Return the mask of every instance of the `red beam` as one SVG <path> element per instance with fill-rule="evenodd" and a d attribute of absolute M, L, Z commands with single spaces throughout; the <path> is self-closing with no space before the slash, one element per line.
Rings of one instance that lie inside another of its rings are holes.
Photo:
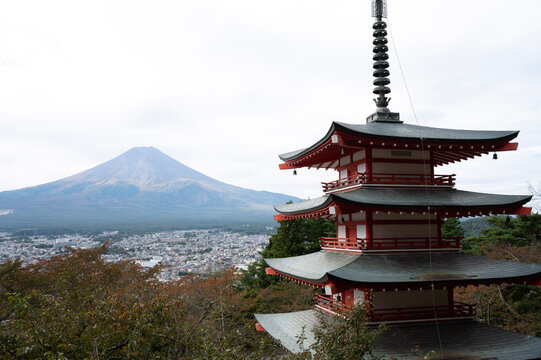
<path fill-rule="evenodd" d="M 532 209 L 531 207 L 522 207 L 512 214 L 519 215 L 531 215 Z"/>
<path fill-rule="evenodd" d="M 287 163 L 283 163 L 279 164 L 279 169 L 283 170 L 288 169 L 293 169 L 297 167 L 295 166 L 293 166 Z"/>
<path fill-rule="evenodd" d="M 513 151 L 518 149 L 518 143 L 514 142 L 516 143 L 508 143 L 498 146 L 497 146 L 492 150 L 497 151 Z"/>
<path fill-rule="evenodd" d="M 260 332 L 266 332 L 264 328 L 258 323 L 257 322 L 255 326 L 257 331 Z"/>

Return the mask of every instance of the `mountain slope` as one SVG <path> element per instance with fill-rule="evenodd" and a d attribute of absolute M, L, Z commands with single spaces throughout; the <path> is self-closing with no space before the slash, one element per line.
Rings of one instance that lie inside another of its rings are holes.
<path fill-rule="evenodd" d="M 272 205 L 299 199 L 281 194 L 247 189 L 227 184 L 209 177 L 186 166 L 156 149 L 150 148 L 134 148 L 115 158 L 93 168 L 60 180 L 37 186 L 12 191 L 0 192 L 0 210 L 13 210 L 11 214 L 0 216 L 0 227 L 8 225 L 10 220 L 18 226 L 34 226 L 48 224 L 52 226 L 66 226 L 70 224 L 90 222 L 113 224 L 117 221 L 124 224 L 143 221 L 156 223 L 162 221 L 189 220 L 202 220 L 229 221 L 233 219 L 248 222 L 255 219 L 272 221 Z"/>

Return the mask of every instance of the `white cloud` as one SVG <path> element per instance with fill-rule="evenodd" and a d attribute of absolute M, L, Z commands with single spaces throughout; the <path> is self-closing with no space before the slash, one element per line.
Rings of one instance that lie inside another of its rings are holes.
<path fill-rule="evenodd" d="M 134 146 L 154 146 L 187 165 L 220 180 L 246 187 L 310 197 L 321 195 L 320 183 L 336 176 L 326 171 L 302 171 L 294 178 L 289 171 L 279 171 L 277 154 L 308 146 L 323 136 L 333 120 L 360 124 L 373 109 L 371 89 L 371 32 L 370 3 L 350 0 L 337 3 L 320 0 L 304 1 L 203 0 L 199 1 L 16 1 L 0 3 L 0 173 L 0 191 L 34 185 L 64 177 L 103 162 Z M 421 125 L 473 129 L 521 129 L 519 152 L 502 154 L 496 163 L 488 157 L 445 168 L 440 172 L 456 171 L 461 187 L 481 191 L 491 189 L 503 193 L 524 193 L 526 180 L 536 184 L 541 174 L 540 126 L 541 48 L 536 37 L 541 31 L 541 24 L 537 20 L 541 3 L 534 0 L 521 1 L 519 18 L 515 1 L 472 1 L 389 0 L 389 22 Z M 392 111 L 400 111 L 404 121 L 415 124 L 396 58 L 391 48 Z"/>

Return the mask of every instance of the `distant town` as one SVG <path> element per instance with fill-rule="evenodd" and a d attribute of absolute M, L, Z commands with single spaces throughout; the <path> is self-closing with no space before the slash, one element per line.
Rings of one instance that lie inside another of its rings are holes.
<path fill-rule="evenodd" d="M 92 248 L 102 245 L 105 241 L 109 241 L 108 253 L 104 256 L 109 261 L 119 261 L 129 259 L 133 259 L 143 267 L 151 267 L 159 264 L 164 266 L 160 277 L 164 280 L 176 280 L 190 273 L 210 273 L 225 268 L 235 267 L 241 269 L 246 269 L 249 264 L 260 259 L 259 253 L 268 243 L 270 235 L 256 234 L 243 234 L 216 229 L 170 231 L 145 234 L 123 235 L 117 231 L 104 232 L 97 235 L 89 235 L 69 234 L 57 236 L 35 235 L 21 237 L 5 232 L 0 232 L 0 263 L 10 259 L 19 258 L 27 264 L 43 258 L 47 258 L 68 251 L 67 247 L 80 248 Z M 274 228 L 269 227 L 269 232 Z"/>

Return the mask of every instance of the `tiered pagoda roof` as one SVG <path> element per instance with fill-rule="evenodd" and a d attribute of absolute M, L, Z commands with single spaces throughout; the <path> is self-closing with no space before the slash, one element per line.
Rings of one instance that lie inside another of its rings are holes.
<path fill-rule="evenodd" d="M 376 122 L 364 124 L 349 124 L 333 122 L 328 132 L 321 140 L 306 148 L 278 155 L 284 163 L 279 165 L 281 169 L 288 169 L 304 167 L 327 168 L 335 168 L 339 165 L 337 161 L 343 149 L 351 150 L 372 147 L 395 149 L 421 149 L 434 152 L 435 165 L 442 165 L 496 151 L 516 150 L 518 144 L 509 142 L 518 136 L 519 131 L 492 131 L 462 130 L 430 127 L 406 124 L 398 122 Z"/>
<path fill-rule="evenodd" d="M 502 214 L 527 215 L 532 209 L 523 206 L 533 198 L 528 195 L 502 195 L 458 190 L 454 188 L 456 175 L 434 175 L 434 167 L 494 152 L 516 150 L 519 144 L 510 142 L 517 137 L 519 131 L 489 131 L 449 129 L 403 124 L 399 114 L 388 110 L 390 88 L 386 25 L 382 18 L 387 16 L 385 0 L 373 0 L 374 26 L 374 88 L 376 111 L 367 118 L 366 124 L 349 124 L 333 122 L 324 137 L 309 147 L 280 155 L 280 169 L 315 168 L 338 170 L 339 180 L 323 184 L 323 196 L 296 203 L 277 205 L 275 220 L 283 221 L 307 218 L 333 219 L 337 226 L 337 238 L 321 238 L 322 250 L 311 254 L 286 258 L 265 259 L 268 265 L 267 274 L 278 275 L 303 284 L 325 289 L 323 293 L 315 293 L 315 310 L 278 314 L 256 314 L 260 329 L 266 331 L 293 353 L 308 349 L 315 340 L 312 330 L 319 320 L 334 316 L 339 319 L 357 303 L 368 305 L 367 320 L 368 325 L 386 323 L 388 328 L 376 344 L 375 353 L 405 359 L 417 355 L 411 352 L 417 345 L 422 353 L 436 351 L 439 357 L 449 359 L 535 359 L 541 356 L 541 339 L 517 334 L 474 322 L 475 305 L 461 303 L 454 300 L 454 289 L 458 286 L 489 284 L 524 284 L 541 285 L 541 264 L 525 264 L 462 254 L 460 238 L 443 236 L 442 225 L 447 218 Z M 299 336 L 304 333 L 304 344 L 300 347 Z"/>
<path fill-rule="evenodd" d="M 312 285 L 321 284 L 321 286 L 330 281 L 340 283 L 354 283 L 360 286 L 368 286 L 372 288 L 399 288 L 410 287 L 414 288 L 432 286 L 449 285 L 505 283 L 521 283 L 538 284 L 541 274 L 541 264 L 526 264 L 515 262 L 497 260 L 458 253 L 432 253 L 382 254 L 374 255 L 331 252 L 332 251 L 321 251 L 310 254 L 285 258 L 264 259 L 268 265 L 279 275 L 304 281 Z"/>
<path fill-rule="evenodd" d="M 288 216 L 320 214 L 324 211 L 332 213 L 331 206 L 336 205 L 344 211 L 349 207 L 352 212 L 367 208 L 372 210 L 389 211 L 412 211 L 419 212 L 436 211 L 443 212 L 443 215 L 456 216 L 472 216 L 484 214 L 513 213 L 527 212 L 530 210 L 522 210 L 522 206 L 532 199 L 531 195 L 502 195 L 464 191 L 453 189 L 391 188 L 362 187 L 355 190 L 333 193 L 309 200 L 300 202 L 275 206 L 275 210 L 283 215 L 275 218 L 281 220 Z"/>
<path fill-rule="evenodd" d="M 468 320 L 457 321 L 434 324 L 412 324 L 388 325 L 384 335 L 380 337 L 375 345 L 374 351 L 375 355 L 383 355 L 400 359 L 412 359 L 418 356 L 416 350 L 423 354 L 442 348 L 443 352 L 438 352 L 438 358 L 445 359 L 496 359 L 505 360 L 528 359 L 538 359 L 541 351 L 541 339 L 518 334 Z M 313 330 L 321 317 L 326 317 L 324 313 L 317 313 L 314 309 L 296 312 L 276 314 L 255 314 L 256 318 L 269 334 L 280 342 L 287 349 L 293 353 L 297 353 L 310 348 L 315 341 Z M 305 337 L 301 345 L 298 337 L 304 330 Z"/>

